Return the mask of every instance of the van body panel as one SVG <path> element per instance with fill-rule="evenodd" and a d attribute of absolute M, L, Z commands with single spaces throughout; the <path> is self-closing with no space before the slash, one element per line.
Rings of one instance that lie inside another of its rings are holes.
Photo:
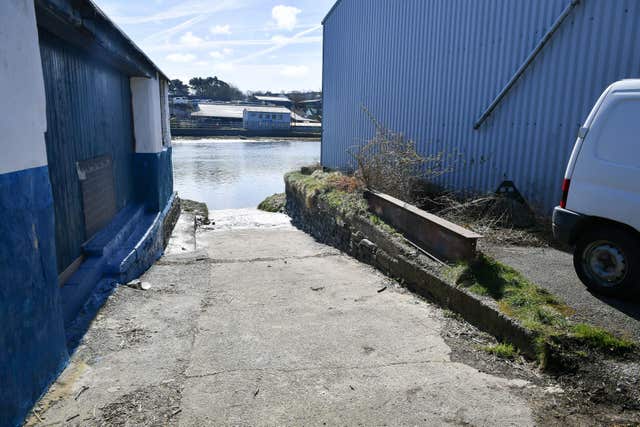
<path fill-rule="evenodd" d="M 589 130 L 583 141 L 580 137 L 575 144 L 565 177 L 571 180 L 566 209 L 585 215 L 606 218 L 631 226 L 640 232 L 640 79 L 615 83 L 607 89 L 590 114 L 584 125 Z"/>
<path fill-rule="evenodd" d="M 598 99 L 596 103 L 590 112 L 581 129 L 588 131 L 592 124 L 596 115 L 603 103 L 608 94 L 610 93 L 614 85 L 610 85 L 603 93 Z M 579 136 L 576 141 L 569 160 L 565 174 L 565 179 L 571 179 L 575 166 L 578 157 L 585 137 Z"/>

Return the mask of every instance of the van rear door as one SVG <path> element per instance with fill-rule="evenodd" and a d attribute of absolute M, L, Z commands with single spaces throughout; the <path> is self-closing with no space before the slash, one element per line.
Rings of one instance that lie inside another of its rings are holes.
<path fill-rule="evenodd" d="M 640 231 L 640 90 L 627 88 L 619 89 L 615 88 L 608 93 L 589 127 L 575 160 L 567 202 L 567 209 L 587 215 L 608 218 L 631 226 Z"/>

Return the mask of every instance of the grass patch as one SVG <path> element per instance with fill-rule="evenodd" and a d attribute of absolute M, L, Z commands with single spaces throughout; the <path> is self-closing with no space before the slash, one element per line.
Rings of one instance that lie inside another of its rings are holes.
<path fill-rule="evenodd" d="M 292 172 L 286 175 L 286 179 L 288 183 L 303 193 L 309 202 L 313 196 L 341 215 L 348 217 L 366 212 L 368 208 L 366 201 L 362 196 L 361 188 L 350 178 L 338 172 L 324 172 L 321 170 L 317 170 L 310 175 L 306 175 L 299 172 Z"/>
<path fill-rule="evenodd" d="M 486 346 L 479 347 L 484 351 L 488 353 L 492 354 L 498 357 L 506 359 L 513 359 L 518 353 L 516 349 L 512 344 L 504 343 L 494 344 L 496 345 Z"/>
<path fill-rule="evenodd" d="M 572 330 L 574 336 L 587 344 L 591 347 L 618 353 L 629 351 L 635 347 L 634 343 L 628 340 L 618 338 L 606 331 L 581 322 L 580 324 L 573 325 Z"/>
<path fill-rule="evenodd" d="M 490 297 L 498 302 L 499 309 L 506 314 L 519 320 L 524 326 L 537 332 L 554 333 L 565 328 L 567 324 L 566 315 L 571 314 L 571 309 L 547 291 L 535 285 L 522 276 L 519 272 L 484 255 L 480 254 L 477 260 L 469 264 L 461 264 L 455 267 L 453 273 L 456 283 L 479 295 Z"/>
<path fill-rule="evenodd" d="M 299 172 L 292 172 L 286 175 L 290 182 L 295 185 L 303 189 L 307 192 L 322 191 L 328 187 L 326 183 L 322 180 L 317 178 L 314 174 L 310 175 L 306 175 Z"/>
<path fill-rule="evenodd" d="M 286 200 L 286 195 L 283 193 L 277 193 L 268 197 L 259 204 L 257 208 L 264 211 L 269 212 L 274 212 L 278 213 L 280 212 L 284 212 L 285 208 Z"/>
<path fill-rule="evenodd" d="M 521 322 L 523 326 L 539 334 L 539 344 L 546 342 L 551 336 L 565 336 L 574 338 L 588 348 L 622 354 L 635 348 L 635 344 L 630 341 L 618 338 L 603 329 L 587 324 L 573 324 L 567 319 L 574 311 L 546 290 L 535 285 L 515 270 L 483 254 L 479 254 L 477 261 L 467 264 L 460 264 L 452 268 L 450 274 L 458 285 L 463 286 L 471 292 L 494 299 L 497 303 L 499 310 L 505 314 Z"/>

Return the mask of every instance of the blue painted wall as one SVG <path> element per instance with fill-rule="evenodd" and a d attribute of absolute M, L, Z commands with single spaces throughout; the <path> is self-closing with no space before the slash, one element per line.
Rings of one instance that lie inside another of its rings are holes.
<path fill-rule="evenodd" d="M 54 210 L 48 169 L 46 166 L 0 175 L 0 210 L 2 217 L 0 224 L 0 332 L 0 426 L 17 425 L 46 388 L 64 367 L 68 359 L 59 298 L 54 240 Z"/>
<path fill-rule="evenodd" d="M 343 169 L 353 165 L 347 151 L 373 135 L 374 127 L 360 108 L 364 105 L 382 123 L 413 138 L 421 152 L 427 154 L 444 151 L 448 154 L 462 153 L 465 163 L 457 163 L 455 172 L 443 177 L 439 182 L 458 190 L 494 191 L 501 181 L 511 178 L 533 206 L 546 213 L 559 201 L 561 180 L 579 127 L 602 91 L 612 82 L 623 78 L 640 77 L 640 3 L 636 0 L 582 0 L 482 127 L 473 129 L 475 121 L 498 94 L 571 0 L 401 0 L 341 0 L 324 21 L 323 64 L 323 118 L 322 163 L 326 166 Z"/>
<path fill-rule="evenodd" d="M 173 192 L 172 148 L 168 147 L 163 149 L 161 153 L 136 153 L 134 159 L 134 165 L 136 188 L 139 202 L 143 203 L 148 211 L 157 212 L 165 208 Z"/>
<path fill-rule="evenodd" d="M 54 198 L 56 225 L 57 268 L 59 273 L 81 254 L 81 244 L 92 236 L 86 236 L 80 186 L 75 162 L 107 154 L 112 157 L 117 211 L 136 199 L 133 177 L 133 160 L 134 146 L 129 77 L 79 49 L 41 29 L 39 35 L 45 85 L 48 129 L 45 135 L 48 161 Z"/>

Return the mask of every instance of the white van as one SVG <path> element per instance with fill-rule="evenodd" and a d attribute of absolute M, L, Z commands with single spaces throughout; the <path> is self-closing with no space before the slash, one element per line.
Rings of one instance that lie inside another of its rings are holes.
<path fill-rule="evenodd" d="M 622 80 L 613 84 L 605 90 L 593 108 L 580 131 L 569 161 L 562 186 L 562 197 L 560 205 L 553 211 L 553 230 L 555 238 L 574 246 L 574 266 L 581 281 L 594 292 L 609 295 L 628 295 L 640 290 L 640 80 Z"/>

